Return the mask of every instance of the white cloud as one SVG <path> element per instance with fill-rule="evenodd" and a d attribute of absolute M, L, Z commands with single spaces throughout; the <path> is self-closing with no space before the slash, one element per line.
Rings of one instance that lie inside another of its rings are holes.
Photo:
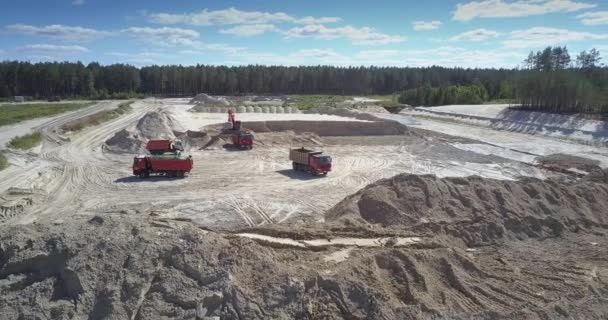
<path fill-rule="evenodd" d="M 590 3 L 570 0 L 522 0 L 516 1 L 494 0 L 483 0 L 481 1 L 474 1 L 463 4 L 458 4 L 453 16 L 453 20 L 464 21 L 468 21 L 477 18 L 493 18 L 516 17 L 520 17 L 560 12 L 572 12 L 596 7 L 598 5 Z"/>
<path fill-rule="evenodd" d="M 413 24 L 413 29 L 418 31 L 423 30 L 432 30 L 437 29 L 442 25 L 442 21 L 438 21 L 434 20 L 436 21 L 414 21 Z"/>
<path fill-rule="evenodd" d="M 596 34 L 587 32 L 569 31 L 571 30 L 543 27 L 535 27 L 531 29 L 511 31 L 509 39 L 503 42 L 504 46 L 510 48 L 535 48 L 550 45 L 562 45 L 573 41 L 594 40 L 608 39 L 608 34 Z"/>
<path fill-rule="evenodd" d="M 162 27 L 164 28 L 134 27 L 130 28 L 124 29 L 120 32 L 122 32 L 141 41 L 151 43 L 157 45 L 170 47 L 177 46 L 195 46 L 199 45 L 199 41 L 200 35 L 197 31 L 189 29 Z"/>
<path fill-rule="evenodd" d="M 282 65 L 286 66 L 309 65 L 334 65 L 339 66 L 354 65 L 358 63 L 351 58 L 341 54 L 332 49 L 326 49 L 313 48 L 309 49 L 303 49 L 283 55 L 267 52 L 246 52 L 244 51 L 233 57 L 238 60 L 228 61 L 224 63 L 235 65 L 260 64 L 265 65 Z"/>
<path fill-rule="evenodd" d="M 604 25 L 608 24 L 608 11 L 599 11 L 595 12 L 588 12 L 577 16 L 577 18 L 580 18 L 582 23 L 586 25 Z"/>
<path fill-rule="evenodd" d="M 356 60 L 365 65 L 390 66 L 430 66 L 435 65 L 449 67 L 461 67 L 470 68 L 481 67 L 485 68 L 492 67 L 496 68 L 503 67 L 511 67 L 516 65 L 515 61 L 519 61 L 521 57 L 524 53 L 511 51 L 497 50 L 469 50 L 464 48 L 449 46 L 436 47 L 438 48 L 406 50 L 370 50 L 360 51 L 356 56 Z"/>
<path fill-rule="evenodd" d="M 452 41 L 473 41 L 477 42 L 486 40 L 492 38 L 499 37 L 500 33 L 495 31 L 481 28 L 479 29 L 473 30 L 459 34 L 449 39 Z"/>
<path fill-rule="evenodd" d="M 295 66 L 300 65 L 314 65 L 355 66 L 430 66 L 435 65 L 449 67 L 459 67 L 472 68 L 479 67 L 488 68 L 513 67 L 517 65 L 526 52 L 498 50 L 472 50 L 451 46 L 443 46 L 434 48 L 410 50 L 387 49 L 383 50 L 364 50 L 352 55 L 341 54 L 332 49 L 304 49 L 282 55 L 268 52 L 245 52 L 233 57 L 236 59 L 221 62 L 230 65 L 244 65 L 251 64 Z"/>
<path fill-rule="evenodd" d="M 356 45 L 376 45 L 403 42 L 405 38 L 401 36 L 384 34 L 376 31 L 375 29 L 367 27 L 359 28 L 348 26 L 332 28 L 317 24 L 304 25 L 306 26 L 292 28 L 285 33 L 286 38 L 296 38 L 309 37 L 318 39 L 329 40 L 340 38 L 346 38 Z"/>
<path fill-rule="evenodd" d="M 274 32 L 279 31 L 274 25 L 270 24 L 254 24 L 252 25 L 239 25 L 229 29 L 220 29 L 219 32 L 223 34 L 229 34 L 242 37 L 247 37 L 259 35 L 268 32 Z"/>
<path fill-rule="evenodd" d="M 63 45 L 41 44 L 32 44 L 17 48 L 17 51 L 21 52 L 44 53 L 61 53 L 65 54 L 84 53 L 89 52 L 89 50 L 83 46 L 73 45 Z"/>
<path fill-rule="evenodd" d="M 73 0 L 72 3 L 72 5 L 79 6 L 84 4 L 86 2 L 83 0 Z"/>
<path fill-rule="evenodd" d="M 309 17 L 297 18 L 282 12 L 275 12 L 275 13 L 256 11 L 243 11 L 233 8 L 210 11 L 206 9 L 197 13 L 174 14 L 162 13 L 155 13 L 147 15 L 152 22 L 163 24 L 186 24 L 200 26 L 225 25 L 265 24 L 280 23 L 297 23 L 302 24 L 325 23 L 331 23 L 340 21 L 341 19 L 337 17 Z"/>
<path fill-rule="evenodd" d="M 108 55 L 120 58 L 120 62 L 133 64 L 139 66 L 147 65 L 162 64 L 162 59 L 166 57 L 166 55 L 161 53 L 148 51 L 133 53 L 117 52 L 110 52 L 106 54 Z"/>
<path fill-rule="evenodd" d="M 102 31 L 77 26 L 75 27 L 56 24 L 42 27 L 38 27 L 24 24 L 12 24 L 14 25 L 9 25 L 5 28 L 8 32 L 12 33 L 36 36 L 40 36 L 63 41 L 72 42 L 90 41 L 94 39 L 112 35 L 112 32 Z"/>
<path fill-rule="evenodd" d="M 46 55 L 28 55 L 27 58 L 30 61 L 56 61 L 57 59 L 57 58 L 52 56 Z"/>
<path fill-rule="evenodd" d="M 231 55 L 236 55 L 242 52 L 244 52 L 245 48 L 232 46 L 227 44 L 217 43 L 209 43 L 211 44 L 206 44 L 202 45 L 201 49 L 203 49 L 215 51 L 220 51 L 226 54 Z"/>

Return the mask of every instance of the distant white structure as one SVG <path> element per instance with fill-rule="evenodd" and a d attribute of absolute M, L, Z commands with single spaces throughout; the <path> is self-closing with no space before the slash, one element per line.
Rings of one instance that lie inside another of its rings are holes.
<path fill-rule="evenodd" d="M 14 101 L 18 103 L 22 103 L 25 102 L 25 97 L 23 96 L 14 96 Z"/>

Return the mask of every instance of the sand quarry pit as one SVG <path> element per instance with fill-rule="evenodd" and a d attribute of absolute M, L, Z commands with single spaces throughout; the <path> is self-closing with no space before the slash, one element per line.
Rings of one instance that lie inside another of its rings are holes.
<path fill-rule="evenodd" d="M 591 163 L 559 155 L 537 160 L 594 173 L 582 177 L 516 160 L 466 150 L 462 145 L 481 145 L 480 141 L 412 128 L 371 115 L 340 110 L 319 110 L 325 114 L 281 113 L 237 113 L 237 118 L 257 136 L 254 150 L 242 151 L 222 147 L 230 143 L 218 134 L 227 117 L 220 113 L 188 111 L 193 107 L 184 99 L 148 99 L 134 102 L 132 113 L 73 135 L 62 144 L 44 144 L 39 153 L 10 153 L 11 167 L 0 173 L 0 318 L 253 319 L 472 319 L 546 319 L 563 318 L 602 319 L 607 317 L 608 263 L 604 253 L 608 251 L 605 171 Z M 131 175 L 132 156 L 140 152 L 146 140 L 161 137 L 184 139 L 195 162 L 193 172 L 185 179 L 154 178 L 142 180 Z M 302 145 L 321 150 L 333 157 L 333 171 L 325 178 L 292 172 L 287 149 Z M 50 132 L 73 118 L 58 118 L 44 126 L 42 132 Z"/>

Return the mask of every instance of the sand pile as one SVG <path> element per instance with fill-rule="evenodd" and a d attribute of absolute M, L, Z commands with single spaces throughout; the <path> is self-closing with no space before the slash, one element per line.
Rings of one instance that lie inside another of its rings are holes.
<path fill-rule="evenodd" d="M 155 139 L 165 139 L 172 140 L 176 139 L 175 132 L 183 132 L 184 130 L 178 122 L 173 117 L 162 111 L 147 112 L 138 122 L 134 128 L 124 129 L 118 132 L 105 142 L 104 148 L 109 151 L 119 153 L 141 153 L 145 151 L 145 145 L 148 140 Z"/>
<path fill-rule="evenodd" d="M 177 139 L 182 141 L 185 150 L 199 150 L 205 147 L 209 143 L 212 138 L 207 132 L 203 131 L 195 131 L 187 130 L 186 132 L 177 134 Z"/>
<path fill-rule="evenodd" d="M 164 112 L 157 111 L 155 112 L 149 112 L 144 115 L 138 122 L 136 126 L 136 130 L 144 137 L 148 139 L 167 139 L 171 140 L 175 139 L 174 131 L 180 131 L 179 128 L 173 128 L 172 125 L 175 125 L 175 121 L 167 116 Z"/>
<path fill-rule="evenodd" d="M 257 133 L 293 131 L 297 134 L 308 132 L 316 134 L 320 136 L 367 136 L 390 135 L 405 135 L 410 133 L 407 127 L 395 121 L 372 122 L 352 121 L 303 121 L 293 120 L 291 121 L 248 121 L 242 124 L 244 127 Z"/>
<path fill-rule="evenodd" d="M 348 219 L 390 227 L 407 228 L 451 235 L 463 240 L 469 245 L 478 245 L 500 239 L 519 239 L 558 236 L 565 232 L 578 232 L 582 230 L 599 228 L 603 230 L 608 228 L 608 217 L 605 213 L 608 206 L 608 185 L 588 182 L 567 183 L 549 180 L 545 181 L 531 178 L 515 181 L 492 180 L 478 177 L 454 178 L 439 178 L 430 175 L 422 176 L 402 174 L 370 185 L 342 201 L 326 213 L 326 220 Z"/>
<path fill-rule="evenodd" d="M 213 97 L 203 93 L 197 95 L 189 102 L 192 104 L 196 104 L 210 107 L 211 106 L 230 106 L 230 103 L 226 98 L 222 97 Z"/>
<path fill-rule="evenodd" d="M 575 247 L 576 241 L 535 241 L 511 248 L 494 247 L 480 248 L 478 252 L 468 252 L 461 248 L 444 246 L 397 248 L 383 247 L 371 249 L 352 247 L 344 249 L 338 247 L 320 251 L 286 247 L 276 248 L 232 235 L 205 231 L 188 222 L 155 219 L 145 215 L 107 215 L 86 220 L 71 219 L 63 224 L 38 224 L 0 227 L 0 314 L 7 319 L 256 319 L 551 319 L 559 318 L 598 319 L 608 316 L 608 306 L 605 302 L 607 259 L 601 252 L 608 247 L 600 237 L 580 239 L 587 247 Z M 602 241 L 593 252 L 587 241 Z M 324 228 L 323 232 L 330 238 L 332 231 Z"/>

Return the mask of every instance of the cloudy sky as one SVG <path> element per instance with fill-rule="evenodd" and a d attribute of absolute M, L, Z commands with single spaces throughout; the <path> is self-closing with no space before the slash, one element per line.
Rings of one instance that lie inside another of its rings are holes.
<path fill-rule="evenodd" d="M 154 64 L 204 64 L 329 65 L 427 66 L 432 65 L 474 67 L 512 67 L 520 64 L 530 50 L 537 50 L 549 45 L 566 45 L 572 54 L 595 47 L 608 59 L 608 0 L 434 0 L 416 1 L 394 0 L 357 1 L 349 0 L 251 0 L 231 1 L 209 0 L 52 0 L 5 0 L 0 16 L 0 60 L 19 60 L 40 61 L 59 60 L 108 63 L 122 62 L 139 66 Z"/>

